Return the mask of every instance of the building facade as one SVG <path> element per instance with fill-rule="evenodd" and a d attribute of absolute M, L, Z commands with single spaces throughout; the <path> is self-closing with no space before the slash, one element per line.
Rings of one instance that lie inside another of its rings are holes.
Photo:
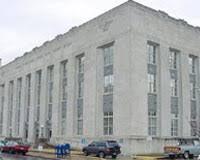
<path fill-rule="evenodd" d="M 0 138 L 11 137 L 18 137 L 26 141 L 34 143 L 39 138 L 47 138 L 52 144 L 69 142 L 75 147 L 81 147 L 96 139 L 116 139 L 120 144 L 124 154 L 136 153 L 163 152 L 163 145 L 175 143 L 177 138 L 191 138 L 197 136 L 200 126 L 200 110 L 199 106 L 200 94 L 199 74 L 200 38 L 200 28 L 191 26 L 185 21 L 173 18 L 161 11 L 154 10 L 132 1 L 129 1 L 78 27 L 74 27 L 68 32 L 55 38 L 51 41 L 45 42 L 42 46 L 38 47 L 0 68 Z"/>

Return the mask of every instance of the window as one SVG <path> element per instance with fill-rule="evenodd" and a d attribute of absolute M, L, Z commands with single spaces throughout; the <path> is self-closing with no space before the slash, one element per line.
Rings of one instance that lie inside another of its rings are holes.
<path fill-rule="evenodd" d="M 197 136 L 198 131 L 197 130 L 197 121 L 195 120 L 193 120 L 189 123 L 191 123 L 191 136 Z"/>
<path fill-rule="evenodd" d="M 35 91 L 36 95 L 36 102 L 35 100 L 36 104 L 36 121 L 39 122 L 40 118 L 40 109 L 41 95 L 41 85 L 42 71 L 40 70 L 36 72 L 36 93 Z"/>
<path fill-rule="evenodd" d="M 170 82 L 171 92 L 171 96 L 177 96 L 178 95 L 177 92 L 177 88 L 178 90 L 177 85 L 177 80 L 175 79 L 171 79 Z"/>
<path fill-rule="evenodd" d="M 104 76 L 104 93 L 112 93 L 113 91 L 113 75 L 106 75 L 108 76 Z"/>
<path fill-rule="evenodd" d="M 84 73 L 84 65 L 85 57 L 84 56 L 80 56 L 79 58 L 78 56 L 78 72 L 80 73 Z"/>
<path fill-rule="evenodd" d="M 113 71 L 113 45 L 107 45 L 107 46 L 103 48 L 104 64 L 104 95 L 102 96 L 105 96 L 112 97 L 113 91 L 114 86 L 113 85 L 114 78 Z M 104 101 L 103 108 L 103 131 L 104 135 L 113 135 L 113 102 L 113 98 L 105 100 L 103 97 Z M 109 96 L 108 95 L 109 92 Z M 106 109 L 107 107 L 107 111 Z"/>
<path fill-rule="evenodd" d="M 112 135 L 113 133 L 113 112 L 104 112 L 104 135 Z"/>
<path fill-rule="evenodd" d="M 114 65 L 113 64 L 113 46 L 111 46 L 103 48 L 104 56 L 104 66 Z"/>
<path fill-rule="evenodd" d="M 81 98 L 83 97 L 84 83 L 84 63 L 85 57 L 84 56 L 80 56 L 79 58 L 78 56 L 78 97 Z"/>
<path fill-rule="evenodd" d="M 20 125 L 20 120 L 21 106 L 21 98 L 22 94 L 21 96 L 22 92 L 22 78 L 18 78 L 17 81 L 17 92 L 16 107 L 16 122 L 15 120 L 16 124 L 16 134 L 19 135 Z"/>
<path fill-rule="evenodd" d="M 191 118 L 192 120 L 196 120 L 197 118 L 197 110 L 196 101 L 194 100 L 192 100 L 190 101 L 191 105 Z"/>
<path fill-rule="evenodd" d="M 67 60 L 66 60 L 62 62 L 61 63 L 61 135 L 64 135 L 66 131 L 66 127 L 67 113 L 67 105 L 68 89 L 67 91 L 68 87 L 68 75 L 67 64 Z"/>
<path fill-rule="evenodd" d="M 155 93 L 156 91 L 156 75 L 154 74 L 150 74 L 149 72 L 148 77 L 148 92 L 151 93 Z"/>
<path fill-rule="evenodd" d="M 191 129 L 191 136 L 196 136 L 197 134 L 197 110 L 196 105 L 197 101 L 196 97 L 197 99 L 196 90 L 196 80 L 198 83 L 198 76 L 199 76 L 197 71 L 197 67 L 196 60 L 197 62 L 197 57 L 193 55 L 189 55 L 189 68 L 190 84 L 190 97 L 191 107 L 190 105 L 191 109 L 191 125 L 190 123 Z"/>
<path fill-rule="evenodd" d="M 77 135 L 82 135 L 83 133 L 83 104 L 84 88 L 84 69 L 85 57 L 83 53 L 82 55 L 78 56 L 77 59 L 78 64 L 77 77 L 77 86 L 78 84 L 77 89 Z"/>
<path fill-rule="evenodd" d="M 148 83 L 148 132 L 149 136 L 156 136 L 157 134 L 157 123 L 158 119 L 157 108 L 157 71 L 157 51 L 158 45 L 154 43 L 150 42 L 148 42 L 147 47 L 147 53 L 148 63 L 147 61 L 148 71 L 147 77 Z"/>
<path fill-rule="evenodd" d="M 156 47 L 157 49 L 156 45 L 149 44 L 147 45 L 148 51 L 148 63 L 151 64 L 156 64 Z"/>
<path fill-rule="evenodd" d="M 196 86 L 195 82 L 190 82 L 190 93 L 191 99 L 196 99 Z"/>
<path fill-rule="evenodd" d="M 8 128 L 9 126 L 8 130 L 8 134 L 11 138 L 12 136 L 12 132 L 13 132 L 12 128 L 12 124 L 13 112 L 13 107 L 14 99 L 13 101 L 14 95 L 14 81 L 10 81 L 9 84 L 9 92 L 8 107 Z"/>
<path fill-rule="evenodd" d="M 171 122 L 171 136 L 178 136 L 178 119 L 172 119 Z"/>
<path fill-rule="evenodd" d="M 177 53 L 178 52 L 171 50 L 169 54 L 169 65 L 171 69 L 177 69 Z"/>
<path fill-rule="evenodd" d="M 48 107 L 47 105 L 48 109 L 47 112 L 48 116 L 47 119 L 51 121 L 52 117 L 52 113 L 53 101 L 53 88 L 54 72 L 54 66 L 49 66 L 47 69 L 47 97 Z"/>
<path fill-rule="evenodd" d="M 189 58 L 189 70 L 191 74 L 197 73 L 196 72 L 196 66 L 195 65 L 196 57 L 192 55 L 190 55 Z"/>
<path fill-rule="evenodd" d="M 156 136 L 157 132 L 157 118 L 153 115 L 149 115 L 149 119 L 148 124 L 149 122 L 148 126 L 149 126 L 148 130 L 148 134 L 151 136 Z"/>
<path fill-rule="evenodd" d="M 31 102 L 31 74 L 28 74 L 26 77 L 26 85 L 25 89 L 26 88 L 25 103 L 25 137 L 27 140 L 28 136 L 29 120 L 29 116 L 30 112 L 29 114 Z"/>

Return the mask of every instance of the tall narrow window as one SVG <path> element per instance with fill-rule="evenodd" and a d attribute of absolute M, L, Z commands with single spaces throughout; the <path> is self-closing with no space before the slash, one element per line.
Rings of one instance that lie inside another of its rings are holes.
<path fill-rule="evenodd" d="M 67 61 L 63 61 L 62 63 L 61 61 L 61 135 L 64 135 L 66 131 L 66 127 L 67 111 L 67 105 L 68 89 L 67 91 L 68 85 L 68 78 L 67 65 Z"/>
<path fill-rule="evenodd" d="M 113 133 L 113 90 L 114 86 L 113 81 L 114 83 L 113 66 L 113 45 L 109 45 L 101 49 L 103 50 L 104 64 L 103 69 L 104 67 L 104 87 L 103 104 L 103 124 L 103 131 L 104 135 L 112 135 Z"/>
<path fill-rule="evenodd" d="M 21 107 L 21 98 L 22 94 L 21 96 L 22 92 L 22 78 L 18 78 L 17 81 L 17 90 L 16 105 L 16 122 L 15 120 L 16 126 L 15 125 L 16 129 L 16 133 L 19 137 L 20 125 L 20 121 Z"/>
<path fill-rule="evenodd" d="M 29 116 L 30 112 L 29 114 L 31 103 L 31 74 L 28 74 L 26 77 L 26 88 L 25 86 L 26 91 L 24 92 L 26 92 L 25 99 L 25 129 L 24 133 L 25 131 L 24 135 L 26 139 L 28 138 L 28 134 L 29 122 Z"/>
<path fill-rule="evenodd" d="M 178 84 L 180 71 L 179 70 L 180 67 L 179 62 L 179 57 L 180 51 L 179 51 L 175 49 L 171 49 L 170 47 L 169 52 L 169 70 L 170 80 L 169 82 L 171 94 L 171 102 L 170 106 L 171 112 L 170 110 L 171 118 L 171 136 L 175 137 L 178 136 L 179 120 L 179 99 L 178 94 L 179 90 L 179 86 Z"/>
<path fill-rule="evenodd" d="M 177 67 L 177 51 L 173 50 L 170 50 L 169 57 L 169 63 L 170 69 L 176 69 Z"/>
<path fill-rule="evenodd" d="M 178 136 L 178 119 L 172 119 L 171 122 L 171 136 Z"/>
<path fill-rule="evenodd" d="M 190 55 L 189 58 L 189 68 L 190 74 L 194 74 L 196 71 L 195 63 L 196 59 L 196 57 L 192 55 Z"/>
<path fill-rule="evenodd" d="M 49 66 L 47 69 L 47 125 L 46 123 L 47 127 L 46 125 L 47 129 L 47 137 L 50 138 L 51 138 L 52 128 L 51 129 L 52 125 L 51 127 L 52 123 L 51 125 L 52 121 L 52 116 L 53 100 L 53 89 L 54 73 L 54 66 L 52 65 L 53 66 Z"/>
<path fill-rule="evenodd" d="M 155 93 L 156 91 L 156 75 L 154 74 L 148 73 L 148 92 L 151 93 Z"/>
<path fill-rule="evenodd" d="M 148 63 L 151 64 L 156 64 L 156 51 L 157 49 L 156 45 L 148 44 L 147 49 L 148 47 L 148 53 L 147 51 L 148 55 Z"/>
<path fill-rule="evenodd" d="M 177 92 L 178 88 L 177 84 L 177 80 L 176 79 L 172 79 L 172 77 L 170 81 L 171 92 L 171 96 L 177 96 L 178 95 Z"/>
<path fill-rule="evenodd" d="M 8 98 L 9 96 L 8 103 L 8 134 L 11 138 L 12 136 L 13 130 L 12 125 L 13 111 L 13 105 L 14 99 L 13 101 L 14 95 L 14 81 L 10 81 L 9 84 L 9 89 L 8 96 L 9 94 Z"/>
<path fill-rule="evenodd" d="M 188 64 L 189 62 L 189 69 L 190 85 L 190 94 L 191 114 L 190 127 L 191 125 L 191 136 L 196 136 L 198 134 L 197 131 L 198 130 L 197 127 L 197 122 L 198 118 L 197 113 L 198 109 L 197 111 L 197 93 L 196 95 L 197 90 L 196 85 L 198 81 L 199 73 L 198 75 L 197 58 L 199 58 L 193 55 L 189 55 Z"/>
<path fill-rule="evenodd" d="M 78 71 L 77 75 L 78 79 L 77 84 L 78 84 L 77 88 L 78 90 L 77 107 L 77 133 L 78 135 L 82 135 L 83 133 L 83 102 L 84 86 L 84 65 L 85 59 L 84 55 L 82 55 L 77 57 L 78 68 L 77 73 Z"/>
<path fill-rule="evenodd" d="M 40 70 L 36 72 L 36 93 L 35 91 L 36 95 L 36 121 L 39 122 L 40 118 L 40 111 L 41 97 L 41 83 L 42 71 Z"/>
<path fill-rule="evenodd" d="M 5 88 L 4 85 L 1 85 L 0 88 L 0 135 L 4 134 L 3 133 L 3 119 L 4 105 L 4 98 L 5 94 L 4 96 L 5 92 Z"/>
<path fill-rule="evenodd" d="M 112 93 L 113 91 L 113 83 L 114 77 L 113 79 L 113 74 L 108 75 L 104 76 L 104 93 Z"/>
<path fill-rule="evenodd" d="M 192 82 L 190 82 L 190 95 L 191 99 L 195 100 L 196 98 L 196 82 L 194 81 Z"/>
<path fill-rule="evenodd" d="M 54 74 L 53 76 L 54 72 L 53 71 L 54 67 L 53 66 L 49 66 L 51 67 L 48 67 L 47 76 L 47 94 L 48 92 L 47 97 L 48 104 L 47 108 L 48 106 L 48 110 L 47 112 L 48 116 L 47 119 L 51 121 L 52 117 L 52 112 L 53 96 L 53 80 Z"/>
<path fill-rule="evenodd" d="M 112 135 L 113 133 L 113 112 L 105 112 L 104 115 L 104 135 Z"/>
<path fill-rule="evenodd" d="M 35 130 L 35 138 L 38 139 L 39 137 L 40 121 L 40 113 L 41 97 L 41 85 L 42 75 L 42 71 L 40 70 L 36 72 L 36 79 L 35 84 L 36 82 L 35 86 L 36 84 L 35 93 L 35 108 L 36 106 L 35 111 L 35 122 L 34 126 L 35 124 L 34 128 L 35 126 L 34 132 Z M 41 134 L 43 134 L 42 132 Z"/>
<path fill-rule="evenodd" d="M 149 136 L 156 136 L 157 134 L 157 122 L 158 118 L 157 104 L 157 55 L 158 45 L 150 42 L 147 45 L 147 60 L 148 72 L 147 76 L 148 84 L 148 132 Z"/>

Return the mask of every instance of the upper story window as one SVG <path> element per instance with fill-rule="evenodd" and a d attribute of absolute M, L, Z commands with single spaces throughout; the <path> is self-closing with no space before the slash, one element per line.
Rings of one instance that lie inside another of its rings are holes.
<path fill-rule="evenodd" d="M 147 52 L 148 50 L 148 63 L 151 64 L 156 64 L 156 58 L 157 46 L 152 44 L 148 44 L 147 46 L 148 48 Z"/>
<path fill-rule="evenodd" d="M 40 70 L 36 72 L 36 101 L 37 105 L 40 105 L 40 101 L 41 89 L 41 81 L 42 71 Z"/>
<path fill-rule="evenodd" d="M 113 46 L 111 46 L 103 48 L 104 56 L 104 66 L 114 65 L 113 64 Z"/>
<path fill-rule="evenodd" d="M 172 50 L 170 50 L 169 57 L 169 65 L 171 69 L 177 69 L 177 60 L 178 56 L 177 58 L 178 54 L 176 51 Z"/>
<path fill-rule="evenodd" d="M 190 83 L 190 93 L 191 99 L 196 99 L 196 84 L 194 83 Z"/>
<path fill-rule="evenodd" d="M 189 72 L 193 74 L 197 73 L 196 72 L 196 64 L 195 66 L 196 62 L 195 64 L 196 58 L 196 57 L 192 55 L 190 55 L 189 58 Z"/>
<path fill-rule="evenodd" d="M 85 56 L 81 56 L 79 57 L 78 58 L 78 70 L 79 68 L 78 72 L 80 73 L 84 73 L 84 66 Z"/>
<path fill-rule="evenodd" d="M 62 62 L 61 63 L 61 87 L 62 95 L 61 99 L 63 100 L 67 100 L 67 84 L 68 82 L 67 71 L 68 73 L 67 68 L 67 60 L 66 60 Z"/>
<path fill-rule="evenodd" d="M 112 93 L 113 91 L 113 83 L 114 77 L 113 79 L 113 74 L 105 76 L 104 77 L 104 93 Z"/>
<path fill-rule="evenodd" d="M 150 74 L 149 72 L 148 77 L 148 93 L 155 93 L 156 91 L 156 75 L 154 74 Z"/>
<path fill-rule="evenodd" d="M 171 92 L 171 96 L 178 96 L 178 92 L 176 91 L 178 91 L 177 80 L 175 79 L 171 79 L 170 82 Z"/>

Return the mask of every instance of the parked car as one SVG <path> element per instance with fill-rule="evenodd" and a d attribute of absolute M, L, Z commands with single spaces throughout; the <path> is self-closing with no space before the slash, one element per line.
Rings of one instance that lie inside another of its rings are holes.
<path fill-rule="evenodd" d="M 6 146 L 5 145 L 5 141 L 2 141 L 1 139 L 0 144 L 0 151 L 2 151 L 2 147 Z"/>
<path fill-rule="evenodd" d="M 13 141 L 9 141 L 5 144 L 6 145 L 2 147 L 2 152 L 6 152 L 14 154 L 15 153 L 19 153 L 20 155 L 20 153 L 24 155 L 27 153 L 30 147 L 29 145 L 26 145 L 22 143 Z"/>
<path fill-rule="evenodd" d="M 182 156 L 183 157 L 186 159 L 191 158 L 195 156 L 199 156 L 200 154 L 200 142 L 195 140 L 193 141 L 188 142 L 190 143 L 186 142 L 188 143 L 181 143 L 175 146 L 165 146 L 164 149 L 165 154 L 166 154 L 170 157 L 176 157 L 174 156 L 178 157 Z"/>
<path fill-rule="evenodd" d="M 101 158 L 105 158 L 107 156 L 112 156 L 112 158 L 115 158 L 121 153 L 119 144 L 116 141 L 110 140 L 106 141 L 97 141 L 93 142 L 87 146 L 82 149 L 82 150 L 84 153 L 84 155 L 89 156 L 87 155 L 93 154 L 100 157 Z"/>

